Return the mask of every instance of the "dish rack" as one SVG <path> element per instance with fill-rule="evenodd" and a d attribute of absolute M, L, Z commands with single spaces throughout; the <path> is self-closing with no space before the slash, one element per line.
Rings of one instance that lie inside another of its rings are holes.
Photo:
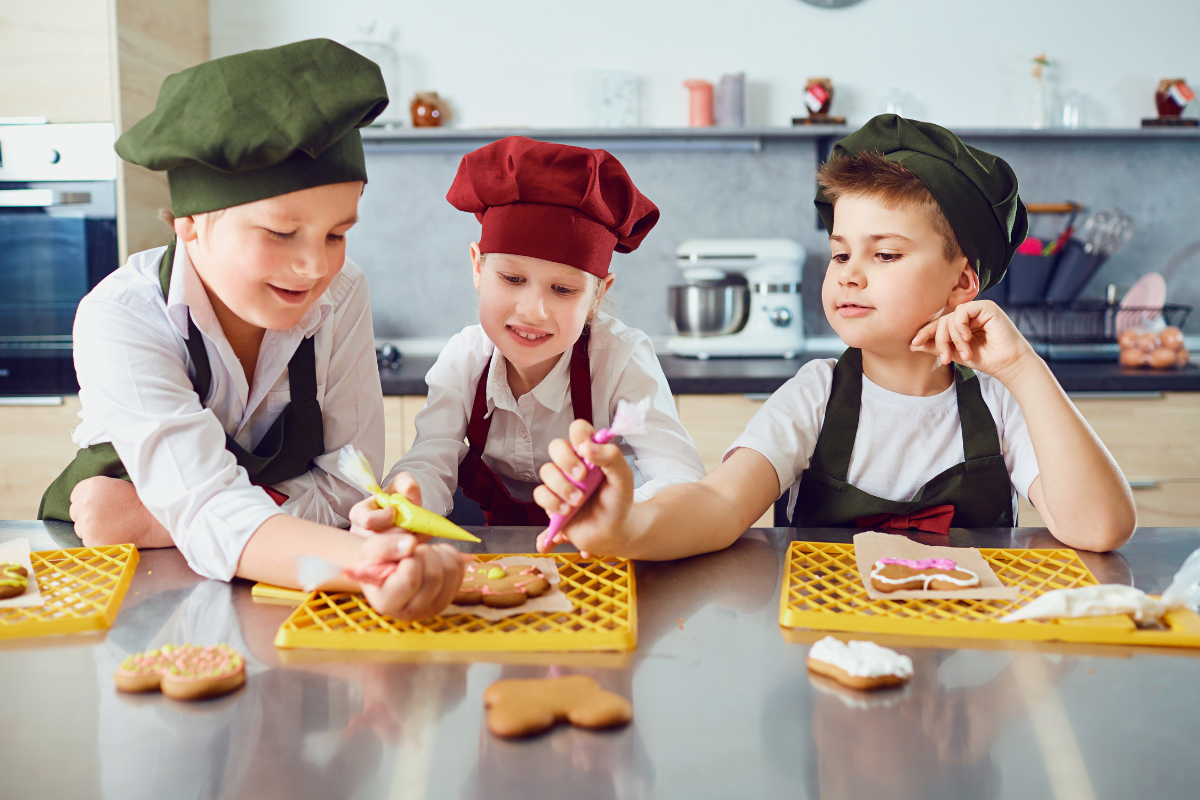
<path fill-rule="evenodd" d="M 1118 327 L 1138 327 L 1160 316 L 1166 325 L 1182 328 L 1192 309 L 1190 305 L 1166 304 L 1160 309 L 1144 307 L 1124 307 L 1099 300 L 1080 300 L 1067 304 L 1008 305 L 1004 308 L 1018 329 L 1044 358 L 1116 360 L 1119 348 L 1117 343 Z"/>

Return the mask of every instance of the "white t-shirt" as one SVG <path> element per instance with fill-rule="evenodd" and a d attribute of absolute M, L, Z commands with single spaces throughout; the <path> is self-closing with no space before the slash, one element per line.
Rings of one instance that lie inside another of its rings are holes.
<path fill-rule="evenodd" d="M 877 385 L 864 375 L 859 425 L 849 466 L 847 482 L 871 495 L 895 501 L 910 501 L 925 483 L 947 469 L 965 460 L 955 384 L 935 396 L 920 397 L 897 394 Z M 823 422 L 831 388 L 836 358 L 809 361 L 766 402 L 722 457 L 727 458 L 738 448 L 747 447 L 764 455 L 774 467 L 779 479 L 779 495 L 793 487 L 788 508 L 789 517 L 795 508 L 798 481 L 810 462 Z M 982 396 L 995 422 L 1003 457 L 1010 476 L 1015 520 L 1017 493 L 1025 497 L 1039 470 L 1022 411 L 1010 392 L 996 378 L 977 372 Z"/>
<path fill-rule="evenodd" d="M 448 513 L 456 487 L 459 465 L 468 448 L 464 441 L 479 378 L 487 367 L 486 398 L 491 424 L 482 459 L 518 501 L 529 501 L 541 466 L 550 460 L 547 447 L 553 438 L 567 438 L 569 426 L 576 417 L 570 393 L 571 348 L 564 352 L 551 372 L 532 390 L 516 399 L 508 385 L 506 360 L 477 324 L 452 337 L 425 378 L 429 388 L 427 404 L 415 417 L 416 438 L 412 448 L 390 471 L 384 486 L 400 472 L 410 472 L 421 488 L 423 506 L 438 513 Z M 653 398 L 645 433 L 623 437 L 620 446 L 641 484 L 635 489 L 634 500 L 645 500 L 672 484 L 697 481 L 705 475 L 703 465 L 691 438 L 679 419 L 672 394 L 648 335 L 598 311 L 590 327 L 589 356 L 594 427 L 608 427 L 620 399 L 635 403 L 645 397 Z"/>

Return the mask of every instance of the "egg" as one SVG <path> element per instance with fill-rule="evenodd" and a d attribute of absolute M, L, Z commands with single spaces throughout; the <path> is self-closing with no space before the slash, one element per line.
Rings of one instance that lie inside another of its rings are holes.
<path fill-rule="evenodd" d="M 1188 351 L 1185 349 L 1181 348 L 1175 352 L 1177 356 L 1176 363 L 1177 366 L 1184 366 L 1190 363 L 1190 357 Z"/>
<path fill-rule="evenodd" d="M 1123 349 L 1131 349 L 1138 346 L 1138 341 L 1139 333 L 1136 329 L 1128 328 L 1120 333 L 1118 340 L 1119 346 Z"/>
<path fill-rule="evenodd" d="M 1127 367 L 1142 367 L 1147 357 L 1146 353 L 1138 348 L 1122 348 L 1120 352 L 1119 360 L 1121 365 Z"/>
<path fill-rule="evenodd" d="M 1159 348 L 1160 344 L 1157 335 L 1147 332 L 1141 334 L 1138 339 L 1138 345 L 1145 353 L 1150 353 Z"/>
<path fill-rule="evenodd" d="M 1149 366 L 1153 368 L 1159 369 L 1176 366 L 1176 351 L 1170 348 L 1162 347 L 1151 352 L 1148 357 Z"/>
<path fill-rule="evenodd" d="M 1177 350 L 1183 349 L 1184 345 L 1184 336 L 1181 330 L 1177 327 L 1169 326 L 1161 331 L 1160 336 L 1163 347 L 1165 347 Z"/>

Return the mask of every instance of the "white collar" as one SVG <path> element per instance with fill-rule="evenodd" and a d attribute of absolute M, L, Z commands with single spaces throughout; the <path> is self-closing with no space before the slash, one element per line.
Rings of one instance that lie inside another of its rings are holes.
<path fill-rule="evenodd" d="M 570 366 L 574 345 L 561 354 L 557 363 L 547 375 L 530 393 L 536 401 L 553 413 L 561 412 L 570 388 Z M 487 379 L 487 397 L 490 413 L 496 406 L 517 414 L 517 402 L 507 381 L 507 363 L 498 347 L 493 346 L 492 354 Z"/>

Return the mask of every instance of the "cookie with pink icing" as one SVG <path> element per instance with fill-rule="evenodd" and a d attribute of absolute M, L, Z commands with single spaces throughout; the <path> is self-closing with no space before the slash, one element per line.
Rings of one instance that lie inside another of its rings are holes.
<path fill-rule="evenodd" d="M 452 602 L 458 605 L 469 605 L 482 604 L 493 607 L 506 608 L 520 605 L 530 598 L 540 596 L 550 588 L 549 582 L 537 567 L 525 564 L 503 565 L 492 562 L 476 562 L 467 565 L 462 586 Z"/>
<path fill-rule="evenodd" d="M 245 681 L 245 661 L 237 651 L 223 644 L 202 647 L 189 644 L 179 645 L 167 644 L 157 649 L 130 655 L 123 661 L 114 674 L 114 683 L 117 689 L 124 692 L 141 693 L 161 690 L 163 694 L 178 700 L 196 700 L 222 695 L 240 687 Z"/>
<path fill-rule="evenodd" d="M 872 585 L 877 591 L 888 592 L 908 590 L 954 591 L 980 586 L 980 580 L 975 572 L 958 567 L 956 562 L 949 559 L 933 558 L 916 560 L 899 558 L 881 558 L 874 563 L 869 576 Z"/>

